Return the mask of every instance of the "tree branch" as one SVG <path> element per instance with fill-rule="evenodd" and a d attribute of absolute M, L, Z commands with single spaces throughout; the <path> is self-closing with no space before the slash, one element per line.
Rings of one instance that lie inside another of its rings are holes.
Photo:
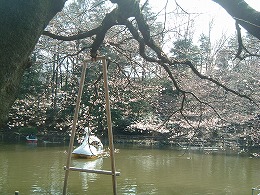
<path fill-rule="evenodd" d="M 259 39 L 260 41 L 260 32 L 259 34 L 260 28 L 260 12 L 259 12 L 255 10 L 251 7 L 243 0 L 212 0 L 217 3 L 225 9 L 236 21 L 252 35 Z"/>
<path fill-rule="evenodd" d="M 118 7 L 113 10 L 105 16 L 100 26 L 90 31 L 68 37 L 54 35 L 49 32 L 45 31 L 44 34 L 57 39 L 66 41 L 80 39 L 96 35 L 96 37 L 91 47 L 91 57 L 95 58 L 97 54 L 97 51 L 104 39 L 105 35 L 110 28 L 115 25 L 121 24 L 125 25 L 133 36 L 135 40 L 139 43 L 139 51 L 141 56 L 146 60 L 150 62 L 154 62 L 160 64 L 164 69 L 167 73 L 171 79 L 176 89 L 183 94 L 188 92 L 181 89 L 178 84 L 173 75 L 168 65 L 172 65 L 179 64 L 188 65 L 191 69 L 199 78 L 207 80 L 240 97 L 245 98 L 253 102 L 255 101 L 246 95 L 241 94 L 231 89 L 219 82 L 209 77 L 205 76 L 198 72 L 198 71 L 190 61 L 185 60 L 181 61 L 174 59 L 170 60 L 167 56 L 158 45 L 156 45 L 151 35 L 149 26 L 145 20 L 140 8 L 138 1 L 134 0 L 121 1 L 117 0 L 111 0 L 112 3 L 117 3 Z M 238 0 L 227 1 L 223 0 L 213 0 L 218 3 L 224 7 L 229 10 L 233 17 L 240 16 L 238 15 L 242 13 L 237 13 L 237 10 L 242 12 L 247 11 L 253 11 L 254 16 L 260 14 L 248 6 L 244 1 Z M 146 45 L 150 48 L 155 52 L 157 56 L 156 58 L 152 57 L 146 55 Z M 136 29 L 132 23 L 127 19 L 130 17 L 134 17 L 137 23 L 138 29 Z M 249 14 L 244 18 L 249 18 L 253 16 Z M 252 23 L 257 25 L 257 22 L 251 21 Z M 237 22 L 243 26 L 243 24 L 239 21 Z M 247 6 L 246 8 L 240 6 L 242 5 Z M 232 6 L 236 6 L 235 10 Z"/>
<path fill-rule="evenodd" d="M 90 37 L 97 34 L 97 33 L 100 29 L 100 27 L 98 27 L 96 28 L 86 32 L 70 36 L 66 36 L 58 35 L 52 33 L 48 31 L 43 31 L 42 35 L 44 35 L 50 37 L 54 39 L 66 41 L 70 41 L 83 39 L 89 37 Z"/>

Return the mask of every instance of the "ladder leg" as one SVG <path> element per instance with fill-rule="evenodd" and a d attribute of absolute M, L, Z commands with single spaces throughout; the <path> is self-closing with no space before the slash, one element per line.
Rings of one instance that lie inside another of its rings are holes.
<path fill-rule="evenodd" d="M 112 175 L 113 189 L 114 195 L 118 194 L 117 193 L 117 186 L 116 177 L 115 162 L 114 151 L 113 138 L 112 125 L 111 114 L 109 98 L 108 82 L 107 71 L 107 65 L 106 60 L 104 57 L 102 60 L 103 67 L 103 71 L 104 85 L 105 91 L 106 107 L 107 121 L 108 129 L 109 143 L 110 153 L 111 165 Z"/>
<path fill-rule="evenodd" d="M 80 103 L 82 95 L 83 88 L 85 79 L 86 70 L 87 66 L 86 62 L 83 62 L 83 66 L 81 76 L 79 87 L 79 89 L 74 114 L 72 129 L 70 140 L 68 155 L 67 159 L 65 175 L 64 182 L 63 191 L 63 195 L 66 195 L 67 193 L 67 185 L 69 173 L 69 169 L 71 162 L 72 153 L 75 136 L 77 122 L 78 120 L 78 116 L 80 107 Z"/>

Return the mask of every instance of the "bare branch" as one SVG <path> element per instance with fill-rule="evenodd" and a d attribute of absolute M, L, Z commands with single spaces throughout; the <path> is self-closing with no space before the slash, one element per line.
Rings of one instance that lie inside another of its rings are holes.
<path fill-rule="evenodd" d="M 260 39 L 259 26 L 260 28 L 260 12 L 259 12 L 255 10 L 251 7 L 243 0 L 212 0 L 217 3 L 225 9 L 233 18 L 237 20 L 237 22 L 251 34 L 257 38 Z"/>
<path fill-rule="evenodd" d="M 68 36 L 57 35 L 52 33 L 48 31 L 43 31 L 43 33 L 42 34 L 46 36 L 50 37 L 54 39 L 66 41 L 70 41 L 83 39 L 89 37 L 94 36 L 99 31 L 100 27 L 93 29 L 89 31 L 81 33 L 76 35 Z"/>
<path fill-rule="evenodd" d="M 191 69 L 199 78 L 203 79 L 208 80 L 210 81 L 218 86 L 222 87 L 223 89 L 236 95 L 242 98 L 244 98 L 250 100 L 250 101 L 255 103 L 257 106 L 257 103 L 251 98 L 246 95 L 241 94 L 238 92 L 229 88 L 221 83 L 214 79 L 201 74 L 194 66 L 190 61 L 183 61 L 182 64 L 184 64 L 188 65 Z"/>
<path fill-rule="evenodd" d="M 104 39 L 105 35 L 110 28 L 115 25 L 122 24 L 126 26 L 132 35 L 135 40 L 139 43 L 139 51 L 141 56 L 146 60 L 150 62 L 154 62 L 160 64 L 164 69 L 167 73 L 172 81 L 176 89 L 183 94 L 186 93 L 191 93 L 185 91 L 180 88 L 169 67 L 169 65 L 173 65 L 178 64 L 188 65 L 191 69 L 199 78 L 207 80 L 221 87 L 225 90 L 234 94 L 242 98 L 245 98 L 255 103 L 252 98 L 231 89 L 214 79 L 201 74 L 194 66 L 191 62 L 187 60 L 181 61 L 174 59 L 170 60 L 167 56 L 158 45 L 156 45 L 150 32 L 150 29 L 142 13 L 138 2 L 133 0 L 125 1 L 111 0 L 112 3 L 117 3 L 118 7 L 113 10 L 105 16 L 100 26 L 93 30 L 69 37 L 57 36 L 45 31 L 44 34 L 50 36 L 50 37 L 68 41 L 69 40 L 73 40 L 80 39 L 96 35 L 96 37 L 91 47 L 91 57 L 95 58 L 97 54 L 97 51 Z M 146 47 L 150 48 L 155 52 L 157 56 L 156 58 L 146 55 Z M 131 22 L 127 20 L 130 17 L 135 17 L 139 29 L 136 29 Z M 128 12 L 125 11 L 128 10 Z"/>

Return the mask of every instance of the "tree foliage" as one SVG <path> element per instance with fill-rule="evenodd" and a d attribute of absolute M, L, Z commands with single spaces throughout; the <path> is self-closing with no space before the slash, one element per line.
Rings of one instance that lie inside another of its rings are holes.
<path fill-rule="evenodd" d="M 104 55 L 108 57 L 111 97 L 112 115 L 115 129 L 119 132 L 131 129 L 146 129 L 166 132 L 171 131 L 174 135 L 178 135 L 179 128 L 188 129 L 186 136 L 192 136 L 200 134 L 201 130 L 224 126 L 232 122 L 238 121 L 242 122 L 254 117 L 257 113 L 257 106 L 259 99 L 258 89 L 259 85 L 257 67 L 259 60 L 259 40 L 248 37 L 242 37 L 244 50 L 238 53 L 241 43 L 235 39 L 224 38 L 215 45 L 210 41 L 210 35 L 202 34 L 198 43 L 193 43 L 191 16 L 177 5 L 174 14 L 187 22 L 182 25 L 167 27 L 165 23 L 156 21 L 157 16 L 150 8 L 148 3 L 141 4 L 136 0 L 114 1 L 72 1 L 48 24 L 33 53 L 32 67 L 25 73 L 19 98 L 15 103 L 9 116 L 8 127 L 13 128 L 36 126 L 41 132 L 50 131 L 56 131 L 65 132 L 70 130 L 82 61 L 90 54 L 93 59 L 98 55 Z M 80 130 L 87 126 L 91 127 L 103 135 L 105 128 L 104 96 L 100 63 L 93 63 L 88 67 L 78 126 Z M 167 36 L 173 32 L 178 38 L 172 41 L 169 55 L 161 49 L 167 44 Z"/>

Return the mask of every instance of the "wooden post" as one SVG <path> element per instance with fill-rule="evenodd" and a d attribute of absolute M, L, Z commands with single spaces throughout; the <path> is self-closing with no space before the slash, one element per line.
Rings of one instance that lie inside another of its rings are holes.
<path fill-rule="evenodd" d="M 112 175 L 115 174 L 111 172 L 113 171 L 102 170 L 92 169 L 87 169 L 74 167 L 70 167 L 69 170 L 72 171 L 76 171 L 90 173 L 94 173 L 108 175 Z M 116 176 L 119 176 L 120 174 L 120 172 L 115 172 Z M 66 167 L 63 168 L 66 170 Z"/>
<path fill-rule="evenodd" d="M 114 195 L 118 194 L 117 193 L 117 189 L 116 174 L 115 165 L 114 148 L 113 141 L 112 124 L 111 114 L 109 96 L 108 83 L 107 70 L 107 66 L 106 59 L 104 58 L 102 58 L 103 70 L 104 86 L 105 90 L 106 108 L 107 121 L 108 129 L 109 143 L 110 153 L 111 165 L 112 173 L 113 191 Z"/>
<path fill-rule="evenodd" d="M 74 141 L 75 137 L 76 128 L 77 124 L 79 111 L 80 107 L 80 103 L 82 95 L 83 88 L 85 79 L 86 70 L 87 66 L 86 62 L 83 62 L 83 66 L 81 76 L 79 87 L 79 89 L 76 104 L 76 109 L 75 107 L 73 122 L 71 135 L 70 140 L 68 155 L 66 167 L 65 174 L 64 184 L 63 189 L 63 195 L 66 195 L 67 193 L 67 185 L 69 173 L 69 166 L 70 168 L 72 154 Z"/>

